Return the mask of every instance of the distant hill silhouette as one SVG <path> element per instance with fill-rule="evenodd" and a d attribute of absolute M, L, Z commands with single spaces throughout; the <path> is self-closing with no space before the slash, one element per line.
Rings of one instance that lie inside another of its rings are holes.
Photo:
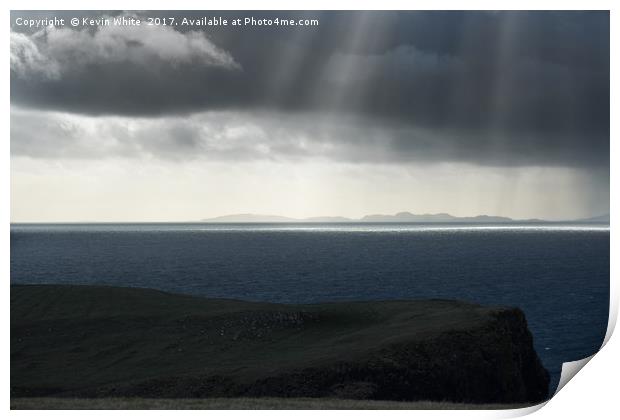
<path fill-rule="evenodd" d="M 408 212 L 400 212 L 393 215 L 378 214 L 368 215 L 358 219 L 335 216 L 324 216 L 304 218 L 294 218 L 276 215 L 244 214 L 234 214 L 202 219 L 201 222 L 212 223 L 473 223 L 499 223 L 608 223 L 611 215 L 607 214 L 594 217 L 574 220 L 554 221 L 539 219 L 514 219 L 507 217 L 487 215 L 481 215 L 465 217 L 454 216 L 447 213 L 425 214 L 415 214 Z"/>
<path fill-rule="evenodd" d="M 214 218 L 202 219 L 201 221 L 205 222 L 216 223 L 275 223 L 298 222 L 297 219 L 290 218 L 282 216 L 272 215 L 239 214 L 233 215 L 227 215 L 215 217 Z"/>
<path fill-rule="evenodd" d="M 511 218 L 495 216 L 481 215 L 473 217 L 456 217 L 446 213 L 416 215 L 408 212 L 401 212 L 394 215 L 371 215 L 365 216 L 359 221 L 366 222 L 419 222 L 426 223 L 430 222 L 441 223 L 461 222 L 478 223 L 498 223 L 515 222 Z"/>
<path fill-rule="evenodd" d="M 578 220 L 578 222 L 587 223 L 605 223 L 609 224 L 610 222 L 610 214 L 608 213 L 606 214 L 605 214 L 589 218 L 582 219 Z"/>
<path fill-rule="evenodd" d="M 470 217 L 457 217 L 446 213 L 430 214 L 423 214 L 419 215 L 408 212 L 401 212 L 394 215 L 385 215 L 381 214 L 367 215 L 359 219 L 355 219 L 337 216 L 328 216 L 304 218 L 292 218 L 283 216 L 273 215 L 241 214 L 228 215 L 211 218 L 202 219 L 201 222 L 216 223 L 400 223 L 503 223 L 526 222 L 545 222 L 544 220 L 538 219 L 519 220 L 498 216 L 481 215 Z"/>

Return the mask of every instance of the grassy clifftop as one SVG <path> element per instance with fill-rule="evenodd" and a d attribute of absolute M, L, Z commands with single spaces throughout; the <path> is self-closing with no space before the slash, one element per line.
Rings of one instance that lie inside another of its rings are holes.
<path fill-rule="evenodd" d="M 537 359 L 523 313 L 514 308 L 490 308 L 454 301 L 437 300 L 341 303 L 310 305 L 285 305 L 202 298 L 164 293 L 155 290 L 88 286 L 11 286 L 11 397 L 137 397 L 150 398 L 309 397 L 414 401 L 421 400 L 478 403 L 517 403 L 541 401 L 547 397 L 549 376 Z"/>

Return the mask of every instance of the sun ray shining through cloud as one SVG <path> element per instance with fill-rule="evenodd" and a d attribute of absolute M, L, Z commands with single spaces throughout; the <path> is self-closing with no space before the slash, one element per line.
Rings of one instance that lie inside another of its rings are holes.
<path fill-rule="evenodd" d="M 461 215 L 492 214 L 500 216 L 555 219 L 588 217 L 609 212 L 609 15 L 602 12 L 279 12 L 278 18 L 316 18 L 321 24 L 307 27 L 251 27 L 241 31 L 226 27 L 94 28 L 29 28 L 11 24 L 11 92 L 12 220 L 140 220 L 190 220 L 231 212 L 265 212 L 294 216 L 338 215 L 356 217 L 378 212 L 445 212 Z M 202 19 L 203 12 L 173 12 L 174 18 Z M 101 16 L 140 16 L 146 12 L 101 12 Z M 12 12 L 12 21 L 30 16 L 29 12 Z M 124 199 L 133 202 L 129 209 L 116 209 Z M 232 21 L 242 12 L 224 12 L 223 16 Z M 37 167 L 45 167 L 50 176 L 42 176 Z M 151 12 L 155 16 L 173 16 L 168 12 Z M 97 211 L 94 202 L 109 203 Z"/>

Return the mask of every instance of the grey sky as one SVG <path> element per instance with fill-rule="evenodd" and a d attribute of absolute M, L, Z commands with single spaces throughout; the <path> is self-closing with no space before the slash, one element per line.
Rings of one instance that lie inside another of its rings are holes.
<path fill-rule="evenodd" d="M 175 172 L 199 165 L 262 165 L 266 163 L 314 168 L 327 162 L 334 168 L 355 165 L 375 183 L 380 166 L 400 173 L 401 196 L 417 194 L 407 177 L 423 168 L 438 195 L 411 209 L 413 199 L 395 195 L 386 209 L 396 211 L 501 212 L 505 215 L 559 218 L 609 211 L 609 13 L 602 12 L 168 12 L 129 13 L 138 16 L 222 16 L 230 20 L 238 16 L 318 18 L 319 27 L 190 28 L 175 27 L 22 28 L 14 24 L 17 17 L 75 17 L 87 12 L 12 12 L 11 38 L 11 150 L 15 168 L 12 178 L 14 193 L 13 218 L 46 218 L 45 212 L 19 215 L 37 201 L 25 192 L 25 167 L 32 171 L 36 164 L 95 165 L 132 160 L 145 169 L 155 161 Z M 519 204 L 492 206 L 493 198 L 472 198 L 471 205 L 437 209 L 455 187 L 455 178 L 463 167 L 479 169 L 474 185 L 487 175 L 530 180 L 521 188 Z M 314 211 L 340 211 L 349 215 L 378 209 L 360 196 L 358 207 L 312 206 Z M 220 211 L 247 212 L 261 209 L 237 197 Z M 286 214 L 285 193 L 268 208 Z M 240 178 L 232 174 L 218 181 L 232 188 Z M 166 213 L 160 217 L 185 220 L 194 214 Z M 536 182 L 533 172 L 560 178 Z M 535 203 L 540 195 L 552 198 L 561 197 L 553 203 Z M 204 216 L 217 215 L 206 203 L 201 208 Z M 79 198 L 58 197 L 60 207 Z M 88 12 L 88 16 L 120 14 L 116 12 Z M 67 206 L 67 219 L 81 217 Z M 45 189 L 44 178 L 34 181 L 36 188 Z M 449 166 L 454 178 L 441 178 Z M 294 212 L 301 216 L 310 211 L 295 207 Z M 189 202 L 196 193 L 188 191 L 184 200 Z M 105 213 L 94 212 L 93 217 L 106 218 Z"/>

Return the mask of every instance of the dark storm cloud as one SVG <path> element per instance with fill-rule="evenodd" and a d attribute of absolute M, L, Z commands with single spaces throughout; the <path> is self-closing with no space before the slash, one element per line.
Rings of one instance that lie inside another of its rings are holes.
<path fill-rule="evenodd" d="M 463 160 L 489 164 L 552 164 L 578 166 L 609 165 L 609 15 L 605 12 L 367 12 L 145 12 L 140 15 L 183 16 L 263 17 L 318 18 L 319 27 L 288 28 L 258 27 L 179 28 L 154 31 L 128 31 L 102 36 L 106 29 L 64 33 L 26 30 L 12 25 L 11 103 L 24 107 L 97 115 L 116 115 L 141 117 L 180 115 L 212 110 L 351 115 L 359 119 L 362 134 L 368 127 L 382 127 L 383 143 L 390 147 L 389 159 Z M 374 150 L 372 137 L 345 138 L 343 133 L 333 132 L 329 141 L 353 142 L 361 149 Z M 200 142 L 187 133 L 179 138 L 185 150 Z M 73 12 L 38 14 L 38 16 L 72 16 Z M 13 12 L 12 22 L 19 16 L 31 14 Z M 434 135 L 419 135 L 420 130 Z"/>

